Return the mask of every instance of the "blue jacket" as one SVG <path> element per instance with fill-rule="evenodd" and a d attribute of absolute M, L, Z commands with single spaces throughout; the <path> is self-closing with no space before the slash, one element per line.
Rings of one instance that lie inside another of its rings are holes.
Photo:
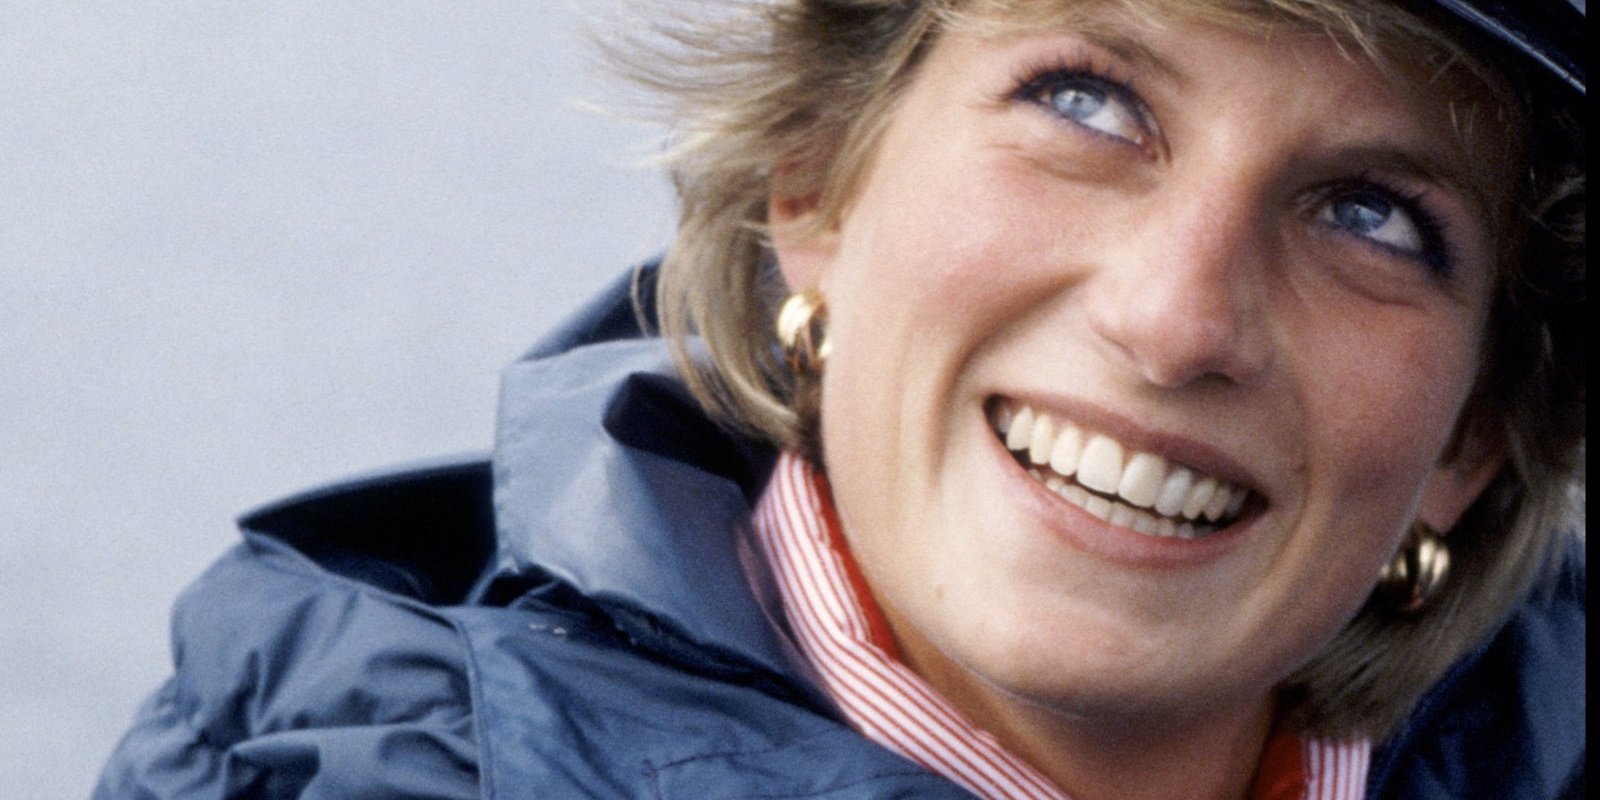
<path fill-rule="evenodd" d="M 775 589 L 751 542 L 750 507 L 771 469 L 774 454 L 711 424 L 669 372 L 658 342 L 640 339 L 622 284 L 506 372 L 495 456 L 357 479 L 268 506 L 241 519 L 244 538 L 182 594 L 173 616 L 175 675 L 148 700 L 102 774 L 96 798 L 310 797 L 315 798 L 739 798 L 968 798 L 962 789 L 863 739 L 845 726 L 798 658 L 782 621 Z M 1520 606 L 1494 639 L 1462 662 L 1425 700 L 1406 728 L 1374 755 L 1371 798 L 1554 798 L 1582 790 L 1584 754 L 1584 577 L 1576 559 L 1564 574 Z"/>

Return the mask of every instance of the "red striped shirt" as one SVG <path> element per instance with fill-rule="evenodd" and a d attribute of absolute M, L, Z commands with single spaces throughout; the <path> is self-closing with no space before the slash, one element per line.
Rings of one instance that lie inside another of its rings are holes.
<path fill-rule="evenodd" d="M 784 453 L 755 511 L 754 524 L 763 554 L 776 577 L 785 611 L 801 650 L 848 721 L 862 735 L 959 784 L 985 800 L 1069 800 L 1049 779 L 1008 751 L 988 732 L 981 730 L 897 658 L 891 637 L 842 540 L 825 476 L 796 454 Z M 1298 737 L 1286 731 L 1274 736 L 1263 758 L 1251 800 L 1362 800 L 1370 746 L 1366 740 L 1340 741 Z"/>

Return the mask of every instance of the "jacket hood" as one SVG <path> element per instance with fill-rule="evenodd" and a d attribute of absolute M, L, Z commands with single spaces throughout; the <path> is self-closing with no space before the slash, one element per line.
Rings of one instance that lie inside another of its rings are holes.
<path fill-rule="evenodd" d="M 632 339 L 587 344 L 552 357 L 542 347 L 504 372 L 493 468 L 493 503 L 498 533 L 498 556 L 481 586 L 483 594 L 503 600 L 548 590 L 552 583 L 576 591 L 641 646 L 692 659 L 719 671 L 753 668 L 787 677 L 803 671 L 784 624 L 778 594 L 754 541 L 750 523 L 753 502 L 770 474 L 774 453 L 730 434 L 708 419 L 674 377 L 660 341 Z"/>

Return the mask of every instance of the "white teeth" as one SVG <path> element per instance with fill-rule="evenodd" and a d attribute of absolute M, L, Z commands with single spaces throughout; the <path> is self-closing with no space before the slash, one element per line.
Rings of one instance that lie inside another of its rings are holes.
<path fill-rule="evenodd" d="M 1070 423 L 1061 423 L 1026 406 L 1016 407 L 1000 404 L 994 411 L 991 423 L 1004 440 L 1006 447 L 1030 464 L 1029 474 L 1069 502 L 1110 523 L 1153 536 L 1193 538 L 1215 530 L 1209 523 L 1238 516 L 1250 492 L 1173 464 L 1152 453 L 1126 451 L 1122 444 L 1104 435 L 1086 433 Z M 1116 495 L 1118 501 L 1100 495 Z"/>
<path fill-rule="evenodd" d="M 1092 494 L 1087 490 L 1056 475 L 1051 475 L 1043 479 L 1044 484 L 1052 491 L 1090 514 L 1111 524 L 1131 529 L 1145 535 L 1169 538 L 1195 538 L 1213 528 L 1198 528 L 1192 523 L 1180 523 L 1168 517 L 1159 517 L 1147 511 L 1142 510 Z"/>
<path fill-rule="evenodd" d="M 1160 520 L 1152 515 L 1140 512 L 1134 512 L 1133 517 L 1133 523 L 1130 527 L 1143 534 L 1152 536 L 1159 535 L 1159 530 Z"/>
<path fill-rule="evenodd" d="M 1069 501 L 1081 507 L 1085 507 L 1093 496 L 1084 488 L 1076 484 L 1068 484 L 1061 494 Z"/>
<path fill-rule="evenodd" d="M 1111 512 L 1106 520 L 1115 525 L 1132 528 L 1134 526 L 1134 519 L 1137 512 L 1128 506 L 1121 503 L 1111 503 Z"/>
<path fill-rule="evenodd" d="M 1023 407 L 1012 420 L 1006 438 L 1006 447 L 1013 451 L 1020 451 L 1027 448 L 1030 443 L 1034 414 L 1030 407 Z"/>
<path fill-rule="evenodd" d="M 1158 456 L 1140 452 L 1129 458 L 1116 492 L 1134 506 L 1142 508 L 1148 508 L 1155 504 L 1163 484 L 1162 480 L 1167 468 L 1165 460 Z"/>
<path fill-rule="evenodd" d="M 1214 478 L 1207 476 L 1200 479 L 1191 489 L 1181 510 L 1183 516 L 1190 519 L 1194 519 L 1200 515 L 1210 501 L 1218 485 Z"/>
<path fill-rule="evenodd" d="M 1231 493 L 1228 488 L 1219 485 L 1212 498 L 1208 503 L 1203 511 L 1204 518 L 1213 521 L 1220 519 L 1223 513 L 1231 501 Z"/>
<path fill-rule="evenodd" d="M 993 423 L 996 429 L 1003 437 L 1008 433 L 1011 427 L 1014 414 L 1013 410 L 1007 405 L 1001 404 L 996 407 Z"/>
<path fill-rule="evenodd" d="M 1049 466 L 1056 472 L 1066 477 L 1071 477 L 1077 471 L 1083 449 L 1083 437 L 1081 432 L 1076 426 L 1066 425 L 1060 433 L 1050 454 Z"/>
<path fill-rule="evenodd" d="M 1241 511 L 1247 496 L 1247 492 L 1241 489 L 1235 488 L 1232 492 L 1232 497 L 1224 512 L 1224 517 L 1229 518 L 1236 517 Z"/>
<path fill-rule="evenodd" d="M 1121 481 L 1123 466 L 1123 450 L 1120 444 L 1104 436 L 1096 435 L 1090 439 L 1084 449 L 1078 468 L 1077 478 L 1079 483 L 1092 490 L 1109 494 L 1116 492 Z"/>
<path fill-rule="evenodd" d="M 1028 457 L 1035 465 L 1048 465 L 1050 452 L 1055 440 L 1054 426 L 1050 417 L 1046 415 L 1041 414 L 1036 417 L 1032 427 L 1032 431 L 1028 451 Z"/>
<path fill-rule="evenodd" d="M 1178 515 L 1182 508 L 1194 481 L 1194 473 L 1186 468 L 1180 467 L 1172 472 L 1165 482 L 1155 506 L 1157 512 L 1164 516 L 1170 517 Z"/>
<path fill-rule="evenodd" d="M 1086 511 L 1097 518 L 1108 521 L 1111 513 L 1112 503 L 1105 498 L 1097 495 L 1088 495 L 1087 501 L 1083 506 Z"/>

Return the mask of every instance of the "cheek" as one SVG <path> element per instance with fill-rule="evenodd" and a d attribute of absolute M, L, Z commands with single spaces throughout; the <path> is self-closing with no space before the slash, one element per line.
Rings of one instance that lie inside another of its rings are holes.
<path fill-rule="evenodd" d="M 840 232 L 838 256 L 823 286 L 830 307 L 829 334 L 832 350 L 823 381 L 823 440 L 846 530 L 893 530 L 910 514 L 922 514 L 937 491 L 941 461 L 953 446 L 952 436 L 971 420 L 981 400 L 970 376 L 973 360 L 1027 314 L 1030 300 L 1047 293 L 1048 271 L 1038 252 L 1050 249 L 1050 227 L 1037 223 L 1040 213 L 1033 205 L 1004 201 L 1015 191 L 990 178 L 957 182 L 950 175 L 976 175 L 978 170 L 930 171 L 898 159 L 882 166 L 857 200 Z M 863 561 L 871 561 L 874 543 L 861 542 Z"/>
<path fill-rule="evenodd" d="M 971 348 L 996 337 L 1075 279 L 1071 265 L 1083 263 L 1082 254 L 1107 226 L 1090 224 L 1097 217 L 1081 212 L 1083 198 L 1051 196 L 1036 185 L 1039 179 L 1007 164 L 1015 160 L 1003 153 L 987 154 L 960 168 L 933 169 L 918 161 L 868 186 L 842 232 L 839 263 L 827 286 L 831 305 L 853 305 L 848 321 L 840 320 L 842 336 L 892 337 L 896 326 L 916 328 L 913 337 L 918 349 Z"/>
<path fill-rule="evenodd" d="M 1335 472 L 1333 484 L 1367 499 L 1378 495 L 1411 501 L 1438 463 L 1454 430 L 1475 373 L 1478 357 L 1477 336 L 1457 325 L 1389 324 L 1382 314 L 1367 313 L 1363 326 L 1339 326 L 1344 335 L 1324 337 L 1319 355 L 1305 359 L 1303 396 L 1311 427 L 1309 463 Z"/>

